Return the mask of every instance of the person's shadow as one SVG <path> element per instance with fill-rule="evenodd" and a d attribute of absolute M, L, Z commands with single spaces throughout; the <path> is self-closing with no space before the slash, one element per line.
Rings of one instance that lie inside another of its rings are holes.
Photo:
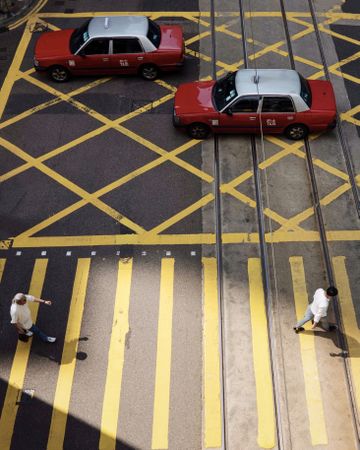
<path fill-rule="evenodd" d="M 327 339 L 331 339 L 335 347 L 339 349 L 338 353 L 331 352 L 330 355 L 331 357 L 350 358 L 360 358 L 360 342 L 350 335 L 347 335 L 338 329 L 331 331 L 324 331 L 326 330 L 318 331 L 313 331 L 307 330 L 301 333 L 304 334 L 309 335 L 311 334 L 315 336 Z"/>
<path fill-rule="evenodd" d="M 36 351 L 37 355 L 48 359 L 59 364 L 70 364 L 74 358 L 73 359 L 74 352 L 75 354 L 75 358 L 80 361 L 85 360 L 88 356 L 86 352 L 79 351 L 75 352 L 77 342 L 82 341 L 87 341 L 90 339 L 87 337 L 80 337 L 79 339 L 75 339 L 70 342 L 65 343 L 68 345 L 70 344 L 70 348 L 66 353 L 64 360 L 62 362 L 62 348 L 55 353 L 57 354 L 49 354 L 49 352 L 45 352 L 42 347 Z"/>

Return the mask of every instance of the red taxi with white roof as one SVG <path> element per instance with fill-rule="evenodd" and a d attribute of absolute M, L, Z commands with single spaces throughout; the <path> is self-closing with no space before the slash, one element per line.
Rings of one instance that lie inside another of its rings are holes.
<path fill-rule="evenodd" d="M 184 57 L 184 42 L 182 28 L 177 25 L 159 25 L 144 16 L 112 16 L 110 17 L 94 17 L 76 29 L 67 29 L 43 33 L 36 43 L 34 59 L 34 66 L 37 71 L 47 71 L 53 80 L 59 82 L 66 81 L 70 75 L 84 75 L 139 74 L 147 80 L 154 80 L 158 75 L 160 71 L 170 71 L 178 69 L 183 65 Z"/>
<path fill-rule="evenodd" d="M 329 81 L 315 80 L 307 80 L 294 70 L 278 69 L 244 69 L 231 73 L 217 81 L 199 81 L 180 85 L 175 96 L 173 122 L 176 127 L 186 127 L 190 137 L 197 139 L 205 139 L 211 131 L 217 133 L 269 133 L 278 134 L 283 133 L 290 139 L 297 140 L 305 138 L 309 132 L 317 132 L 336 127 L 336 106 L 333 88 Z"/>

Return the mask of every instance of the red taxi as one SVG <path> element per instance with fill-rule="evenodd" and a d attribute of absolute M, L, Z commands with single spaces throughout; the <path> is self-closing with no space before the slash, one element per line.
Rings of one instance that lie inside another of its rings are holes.
<path fill-rule="evenodd" d="M 94 74 L 98 75 L 121 74 L 139 74 L 147 80 L 154 80 L 158 75 L 159 71 L 170 71 L 178 69 L 183 65 L 184 57 L 184 46 L 183 33 L 181 27 L 176 25 L 159 25 L 144 16 L 113 16 L 109 17 L 96 17 L 91 19 L 78 28 L 47 32 L 41 35 L 36 44 L 34 59 L 34 66 L 37 71 L 47 71 L 53 80 L 59 82 L 66 81 L 70 75 L 85 75 Z"/>
<path fill-rule="evenodd" d="M 190 137 L 197 139 L 205 139 L 211 131 L 221 133 L 283 133 L 290 139 L 297 140 L 305 138 L 309 132 L 316 132 L 334 128 L 336 124 L 336 106 L 333 88 L 329 81 L 315 80 L 307 80 L 294 70 L 278 69 L 245 69 L 231 73 L 217 81 L 199 81 L 180 85 L 176 93 L 173 116 L 173 122 L 175 127 L 186 127 Z"/>

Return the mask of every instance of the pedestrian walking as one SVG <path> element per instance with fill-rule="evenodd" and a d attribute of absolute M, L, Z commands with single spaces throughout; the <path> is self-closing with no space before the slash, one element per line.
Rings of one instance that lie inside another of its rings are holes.
<path fill-rule="evenodd" d="M 327 313 L 329 305 L 331 298 L 338 294 L 338 290 L 333 286 L 329 286 L 326 291 L 321 288 L 317 289 L 313 297 L 313 302 L 309 304 L 307 308 L 304 316 L 293 328 L 296 333 L 304 330 L 303 325 L 307 322 L 311 320 L 312 321 L 312 325 L 311 329 L 315 329 L 319 324 L 327 331 L 330 331 L 336 329 L 336 325 L 329 325 L 327 318 Z"/>
<path fill-rule="evenodd" d="M 19 337 L 24 335 L 29 337 L 34 334 L 38 336 L 43 342 L 54 343 L 57 338 L 48 336 L 37 327 L 33 322 L 31 317 L 31 313 L 27 303 L 32 302 L 43 303 L 50 306 L 53 303 L 49 300 L 45 300 L 29 295 L 21 293 L 17 293 L 13 299 L 12 304 L 10 310 L 11 319 L 11 323 L 16 327 Z"/>

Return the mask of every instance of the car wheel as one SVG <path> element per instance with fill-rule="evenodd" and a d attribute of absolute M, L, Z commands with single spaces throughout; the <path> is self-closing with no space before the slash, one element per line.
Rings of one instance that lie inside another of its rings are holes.
<path fill-rule="evenodd" d="M 194 123 L 189 125 L 187 129 L 188 131 L 189 136 L 194 139 L 205 139 L 209 136 L 210 132 L 210 128 L 206 125 L 202 123 Z"/>
<path fill-rule="evenodd" d="M 51 79 L 56 82 L 64 82 L 68 80 L 70 75 L 68 71 L 65 67 L 61 66 L 54 66 L 49 69 L 49 74 Z"/>
<path fill-rule="evenodd" d="M 155 80 L 157 77 L 159 72 L 158 68 L 154 65 L 150 64 L 145 64 L 147 65 L 143 65 L 140 69 L 140 75 L 145 79 L 149 81 Z"/>
<path fill-rule="evenodd" d="M 285 134 L 289 139 L 294 140 L 300 140 L 306 138 L 308 134 L 308 130 L 306 126 L 301 124 L 294 124 L 290 126 L 285 130 Z"/>

